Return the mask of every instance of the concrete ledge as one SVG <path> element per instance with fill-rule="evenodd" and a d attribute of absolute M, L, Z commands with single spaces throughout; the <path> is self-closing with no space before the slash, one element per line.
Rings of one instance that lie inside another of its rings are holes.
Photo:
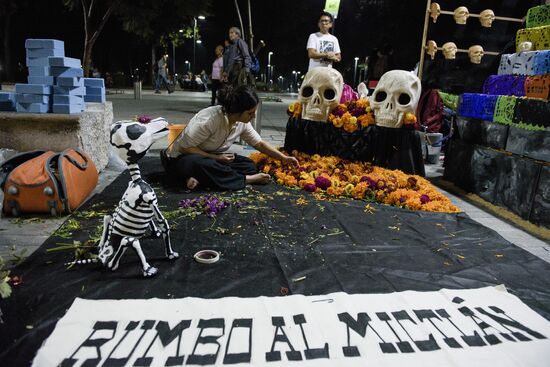
<path fill-rule="evenodd" d="M 110 146 L 109 139 L 109 130 L 113 120 L 113 111 L 111 102 L 103 103 L 87 103 L 85 111 L 79 114 L 41 114 L 6 112 L 0 113 L 0 148 L 7 148 L 19 151 L 44 150 L 61 151 L 68 148 L 79 148 L 89 155 L 94 162 L 98 170 L 103 170 L 107 166 Z"/>

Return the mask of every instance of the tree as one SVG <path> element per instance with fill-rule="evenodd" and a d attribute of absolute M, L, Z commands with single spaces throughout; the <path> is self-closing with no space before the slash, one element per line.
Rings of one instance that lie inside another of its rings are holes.
<path fill-rule="evenodd" d="M 78 8 L 82 10 L 84 25 L 84 43 L 82 61 L 85 77 L 89 74 L 92 58 L 93 47 L 109 18 L 121 4 L 124 0 L 63 0 L 65 5 L 72 10 Z"/>
<path fill-rule="evenodd" d="M 126 2 L 121 5 L 117 13 L 122 20 L 124 30 L 138 36 L 151 46 L 151 66 L 150 73 L 153 74 L 153 66 L 157 59 L 156 50 L 157 46 L 162 46 L 166 52 L 170 45 L 175 46 L 180 46 L 187 40 L 193 38 L 193 17 L 200 15 L 208 15 L 208 11 L 211 5 L 211 0 L 197 1 L 159 0 L 155 1 L 143 0 L 136 0 L 132 2 Z"/>

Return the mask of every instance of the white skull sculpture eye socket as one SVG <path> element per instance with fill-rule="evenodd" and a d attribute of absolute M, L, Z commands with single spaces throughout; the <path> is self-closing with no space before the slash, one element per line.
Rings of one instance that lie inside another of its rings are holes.
<path fill-rule="evenodd" d="M 302 118 L 315 121 L 326 121 L 331 110 L 338 105 L 342 93 L 343 85 L 343 79 L 340 73 L 336 69 L 325 67 L 318 67 L 309 71 L 305 76 L 299 95 L 299 100 L 302 104 Z"/>
<path fill-rule="evenodd" d="M 393 128 L 398 128 L 402 126 L 404 117 L 406 113 L 414 113 L 416 109 L 420 96 L 421 90 L 420 80 L 411 72 L 400 70 L 393 70 L 384 74 L 381 78 L 374 92 L 371 104 L 375 114 L 375 121 L 378 126 Z"/>

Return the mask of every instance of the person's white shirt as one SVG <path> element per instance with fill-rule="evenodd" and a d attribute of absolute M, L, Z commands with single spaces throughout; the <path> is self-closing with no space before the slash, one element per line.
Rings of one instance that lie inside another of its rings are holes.
<path fill-rule="evenodd" d="M 260 136 L 254 129 L 251 123 L 238 122 L 231 127 L 228 118 L 223 112 L 221 106 L 212 106 L 199 111 L 190 121 L 182 133 L 177 139 L 168 153 L 170 157 L 174 158 L 180 155 L 179 148 L 186 148 L 197 147 L 205 152 L 214 154 L 226 152 L 236 140 L 240 137 L 250 146 L 255 146 L 262 140 Z"/>
<path fill-rule="evenodd" d="M 324 34 L 320 32 L 316 32 L 311 34 L 308 39 L 306 49 L 314 49 L 320 53 L 329 52 L 333 52 L 336 54 L 341 53 L 339 43 L 337 38 L 330 33 Z M 332 61 L 327 59 L 315 59 L 311 58 L 310 57 L 308 71 L 316 67 L 332 67 Z"/>

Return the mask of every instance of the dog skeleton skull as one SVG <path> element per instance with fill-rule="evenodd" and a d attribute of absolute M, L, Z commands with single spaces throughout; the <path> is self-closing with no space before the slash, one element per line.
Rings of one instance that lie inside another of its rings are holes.
<path fill-rule="evenodd" d="M 336 70 L 329 67 L 317 67 L 307 72 L 301 87 L 299 95 L 299 100 L 302 105 L 302 118 L 315 121 L 326 121 L 331 110 L 337 106 L 341 98 L 343 87 L 343 76 Z"/>
<path fill-rule="evenodd" d="M 378 126 L 393 128 L 400 128 L 403 123 L 403 119 L 406 113 L 415 113 L 421 92 L 421 85 L 420 81 L 416 75 L 410 72 L 402 70 L 393 70 L 383 74 L 375 90 L 371 99 L 371 104 L 375 114 L 375 121 Z"/>

